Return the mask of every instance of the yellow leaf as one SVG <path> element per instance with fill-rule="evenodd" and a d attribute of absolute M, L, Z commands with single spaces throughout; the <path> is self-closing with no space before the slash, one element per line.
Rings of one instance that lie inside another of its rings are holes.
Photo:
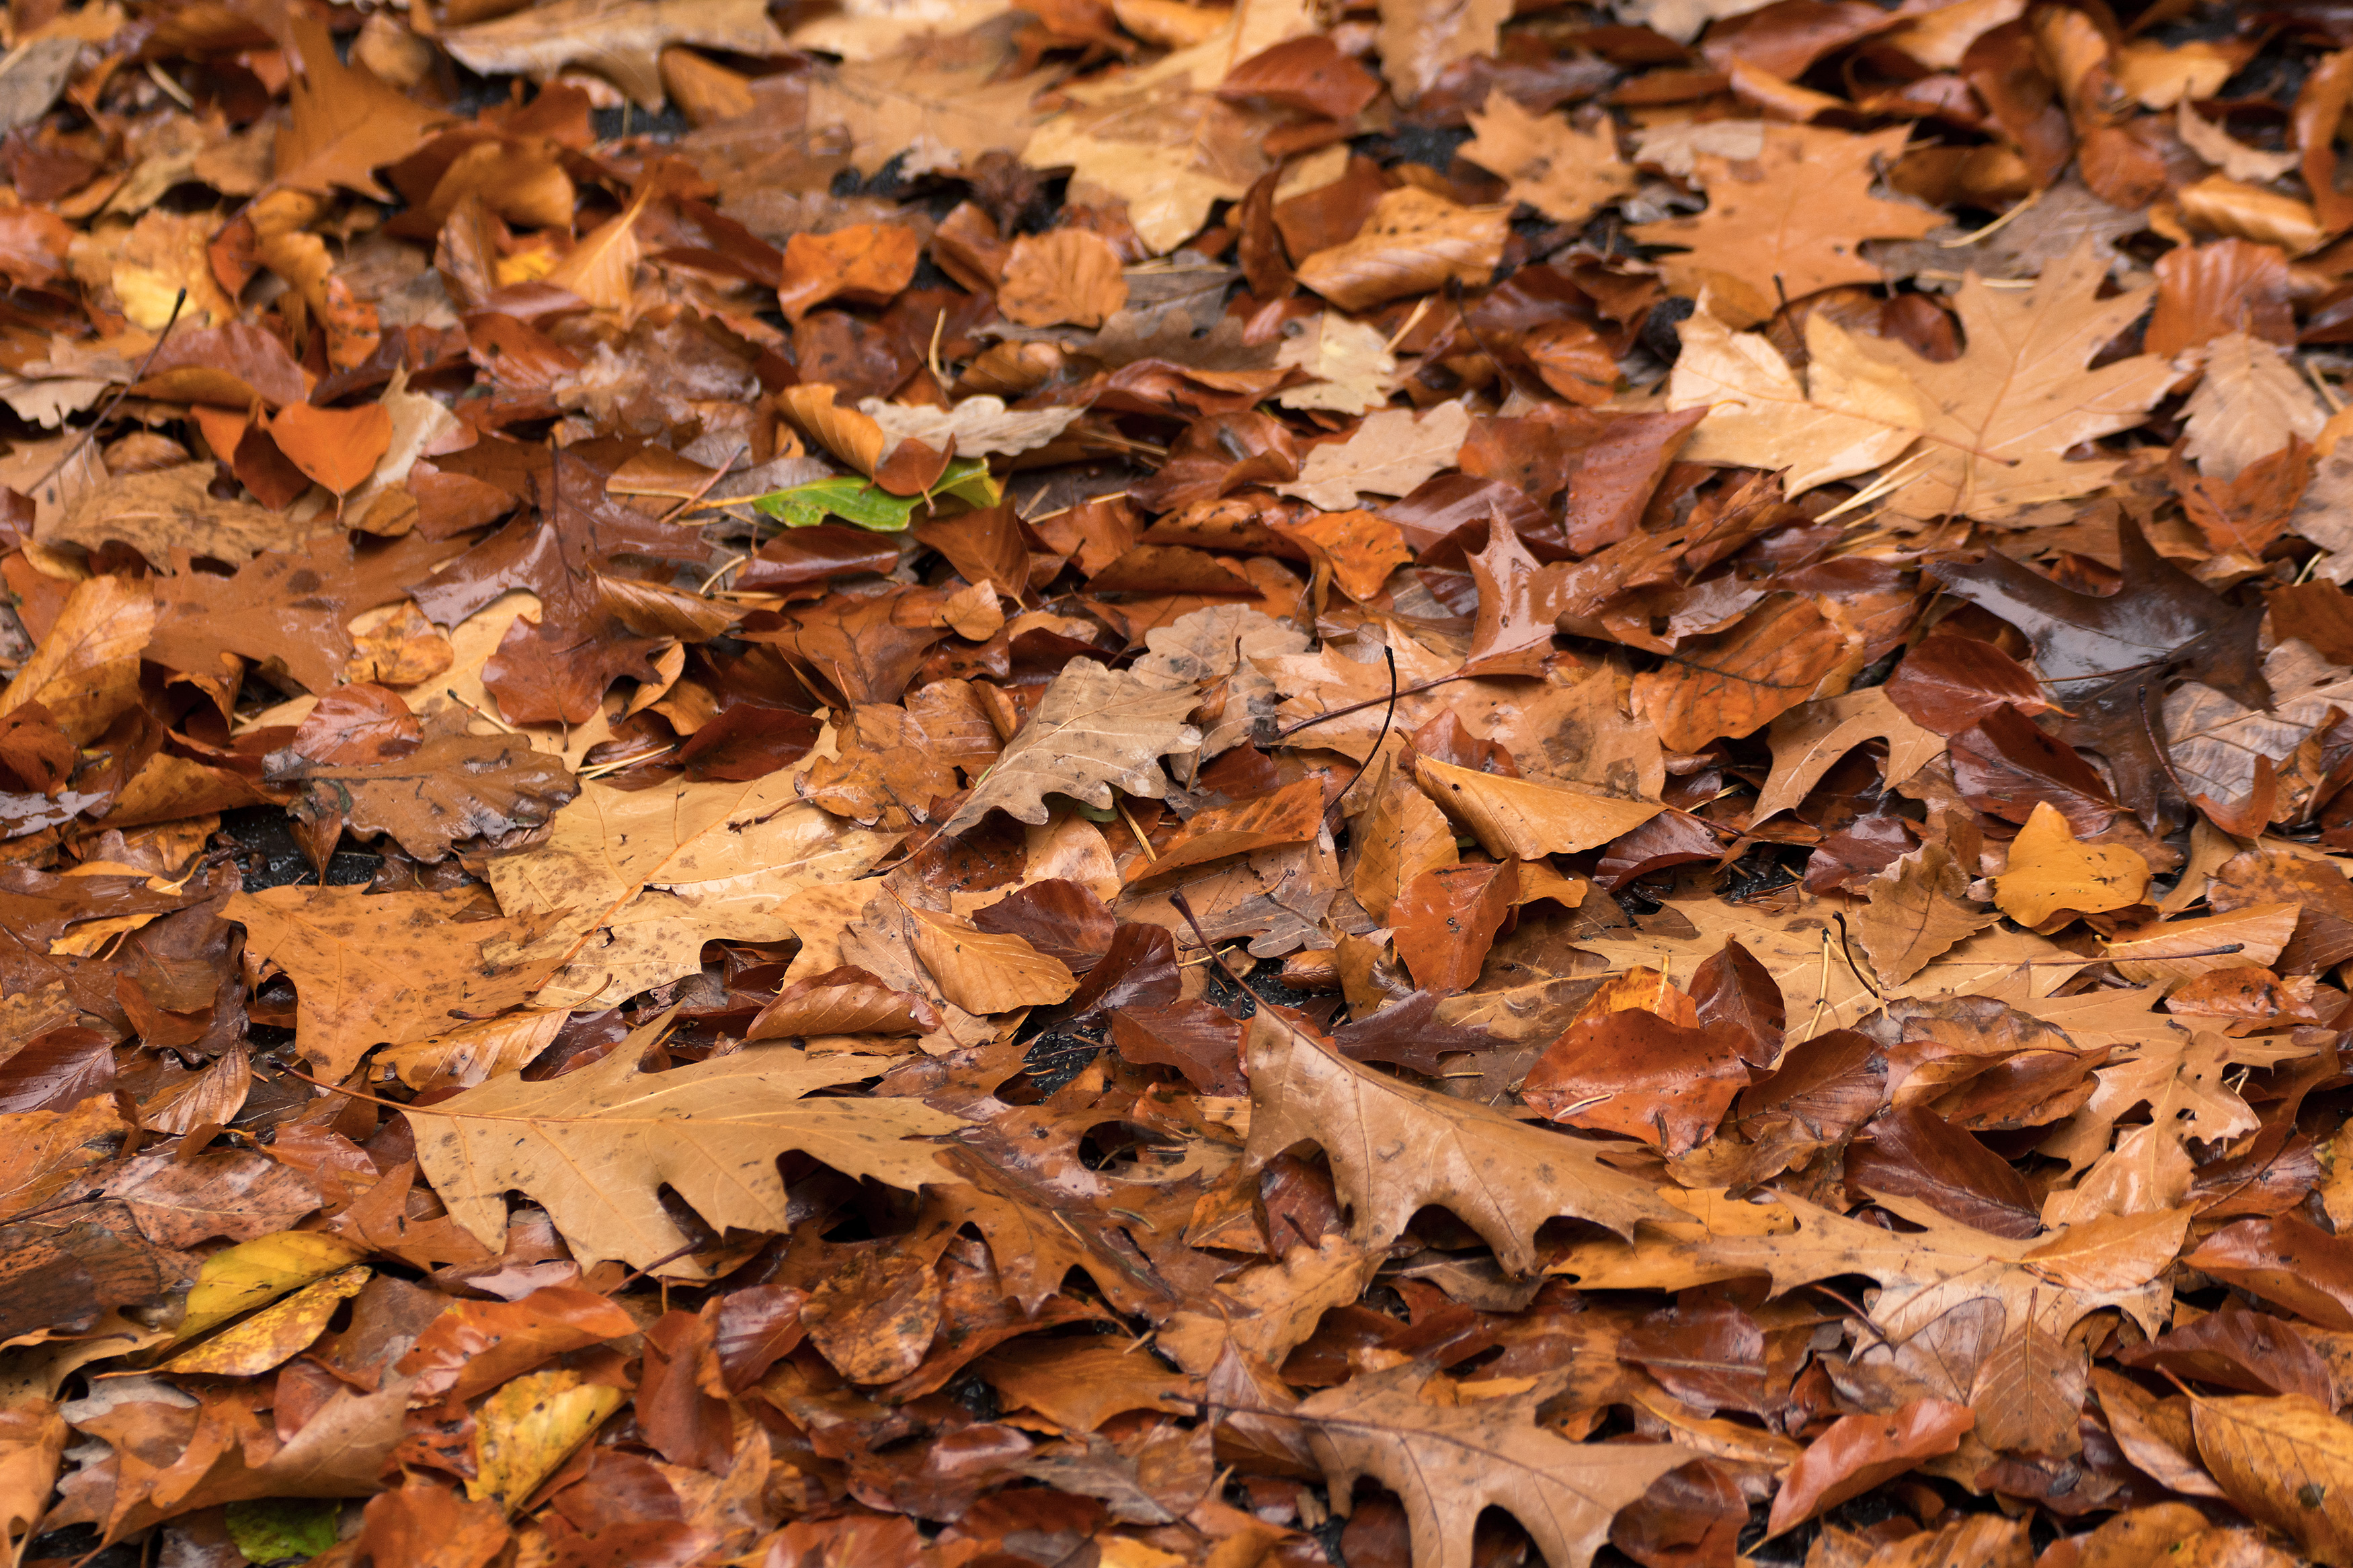
<path fill-rule="evenodd" d="M 2107 845 L 2085 847 L 2072 835 L 2062 814 L 2046 802 L 2039 803 L 2011 846 L 2008 870 L 1995 881 L 1995 902 L 2003 913 L 2029 927 L 2038 927 L 2063 910 L 2082 914 L 2100 913 L 2138 903 L 2147 891 L 2151 871 L 2144 858 L 2127 847 Z"/>
<path fill-rule="evenodd" d="M 1465 823 L 1492 856 L 1530 860 L 1552 853 L 1575 853 L 1609 842 L 1658 815 L 1664 807 L 1658 803 L 1608 798 L 1546 782 L 1505 778 L 1423 756 L 1417 763 L 1417 775 L 1424 789 L 1451 815 Z"/>
<path fill-rule="evenodd" d="M 372 1269 L 358 1266 L 315 1283 L 164 1363 L 164 1372 L 227 1376 L 255 1376 L 280 1364 L 311 1345 L 325 1329 L 343 1302 L 358 1293 L 372 1276 Z"/>
<path fill-rule="evenodd" d="M 586 1383 L 580 1372 L 556 1368 L 519 1377 L 486 1397 L 478 1411 L 477 1474 L 466 1483 L 470 1500 L 496 1500 L 511 1511 L 521 1505 L 623 1402 L 622 1389 Z"/>
<path fill-rule="evenodd" d="M 206 1257 L 190 1293 L 177 1338 L 183 1342 L 220 1323 L 345 1268 L 365 1255 L 368 1248 L 361 1243 L 322 1232 L 286 1232 L 245 1242 Z"/>
<path fill-rule="evenodd" d="M 965 920 L 918 909 L 910 911 L 915 918 L 910 932 L 917 955 L 950 1001 L 969 1012 L 984 1015 L 1060 1002 L 1077 989 L 1077 978 L 1062 962 L 1038 951 L 1017 934 L 984 932 Z"/>

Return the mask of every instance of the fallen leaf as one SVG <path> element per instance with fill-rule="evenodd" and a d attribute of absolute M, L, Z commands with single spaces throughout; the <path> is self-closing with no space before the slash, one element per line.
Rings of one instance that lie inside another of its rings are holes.
<path fill-rule="evenodd" d="M 1297 479 L 1275 485 L 1278 493 L 1296 496 L 1323 510 L 1335 512 L 1356 507 L 1364 494 L 1405 495 L 1442 468 L 1451 466 L 1471 429 L 1470 416 L 1460 402 L 1447 402 L 1417 416 L 1405 410 L 1385 409 L 1367 417 L 1345 442 L 1322 444 L 1311 450 Z"/>
<path fill-rule="evenodd" d="M 451 29 L 442 35 L 445 46 L 455 58 L 475 72 L 523 74 L 545 83 L 565 66 L 581 61 L 607 76 L 642 108 L 658 110 L 665 100 L 656 57 L 665 48 L 685 44 L 758 58 L 785 54 L 788 47 L 756 0 L 554 0 L 510 16 Z"/>
<path fill-rule="evenodd" d="M 1308 1425 L 1308 1441 L 1336 1499 L 1346 1499 L 1357 1479 L 1370 1477 L 1397 1492 L 1409 1521 L 1415 1568 L 1430 1568 L 1469 1560 L 1474 1523 L 1482 1509 L 1497 1506 L 1522 1522 L 1548 1563 L 1584 1568 L 1609 1535 L 1610 1517 L 1687 1457 L 1666 1444 L 1572 1444 L 1536 1423 L 1535 1410 L 1562 1389 L 1569 1373 L 1547 1373 L 1524 1393 L 1464 1404 L 1443 1403 L 1443 1380 L 1423 1363 L 1409 1364 L 1356 1377 L 1300 1402 L 1298 1418 Z"/>
<path fill-rule="evenodd" d="M 1082 229 L 1058 228 L 1041 236 L 1021 236 L 1013 244 L 998 294 L 998 307 L 1008 320 L 1034 328 L 1065 323 L 1083 327 L 1099 327 L 1128 301 L 1128 285 L 1122 273 L 1118 256 L 1103 237 Z"/>
<path fill-rule="evenodd" d="M 1425 1204 L 1444 1206 L 1488 1240 L 1505 1268 L 1518 1273 L 1533 1266 L 1535 1255 L 1527 1238 L 1546 1217 L 1567 1214 L 1628 1234 L 1640 1220 L 1672 1217 L 1648 1184 L 1602 1163 L 1598 1143 L 1531 1127 L 1474 1102 L 1457 1100 L 1361 1068 L 1261 1013 L 1253 1020 L 1245 1048 L 1254 1109 L 1245 1164 L 1260 1165 L 1302 1141 L 1322 1145 L 1355 1216 L 1354 1236 L 1366 1247 L 1386 1247 Z"/>
<path fill-rule="evenodd" d="M 2142 901 L 2151 876 L 2147 861 L 2131 848 L 2116 845 L 2084 846 L 2070 833 L 2063 816 L 2047 803 L 2039 803 L 2010 847 L 2007 868 L 1995 881 L 1994 901 L 2002 912 L 2024 925 L 2040 927 L 2062 911 L 2089 914 L 2126 908 Z"/>
<path fill-rule="evenodd" d="M 1045 823 L 1050 814 L 1045 795 L 1061 794 L 1101 809 L 1112 805 L 1112 785 L 1145 799 L 1166 795 L 1169 786 L 1158 759 L 1198 750 L 1201 732 L 1184 721 L 1197 702 L 1190 685 L 1173 690 L 1149 686 L 1128 671 L 1113 671 L 1090 659 L 1077 658 L 1065 665 L 986 780 L 972 791 L 941 831 L 952 834 L 965 830 L 994 808 L 1024 822 Z"/>
<path fill-rule="evenodd" d="M 1858 351 L 1847 332 L 1824 312 L 1806 318 L 1807 372 L 1804 384 L 1762 333 L 1734 333 L 1712 315 L 1701 311 L 1679 324 L 1682 349 L 1670 377 L 1667 407 L 1708 409 L 1682 454 L 1686 460 L 1787 468 L 1783 483 L 1793 497 L 1823 483 L 1882 468 L 1910 447 L 1927 421 L 1919 393 L 1903 373 Z"/>
<path fill-rule="evenodd" d="M 1606 124 L 1581 130 L 1567 119 L 1532 114 L 1501 89 L 1491 89 L 1484 109 L 1468 115 L 1474 137 L 1459 151 L 1461 156 L 1505 178 L 1510 196 L 1560 224 L 1574 225 L 1584 223 L 1598 208 L 1631 193 L 1638 182 L 1634 170 L 1619 159 L 1614 132 Z"/>
<path fill-rule="evenodd" d="M 1738 163 L 1710 153 L 1698 155 L 1694 176 L 1710 198 L 1705 213 L 1632 226 L 1628 232 L 1643 244 L 1683 247 L 1663 263 L 1678 291 L 1694 296 L 1708 289 L 1729 324 L 1743 328 L 1767 319 L 1780 303 L 1840 285 L 1877 283 L 1881 270 L 1861 255 L 1861 238 L 1915 238 L 1936 227 L 1938 216 L 1929 209 L 1871 195 L 1873 165 L 1898 153 L 1908 134 L 1900 129 L 1867 136 L 1810 126 L 1767 124 L 1758 154 Z"/>
<path fill-rule="evenodd" d="M 1509 226 L 1509 212 L 1502 207 L 1465 207 L 1419 187 L 1406 186 L 1383 195 L 1352 238 L 1302 258 L 1296 268 L 1297 280 L 1342 310 L 1358 311 L 1404 295 L 1438 289 L 1452 282 L 1467 286 L 1484 285 L 1499 263 Z"/>
<path fill-rule="evenodd" d="M 929 1145 L 902 1140 L 955 1131 L 962 1121 L 913 1100 L 805 1099 L 813 1089 L 874 1075 L 884 1062 L 858 1056 L 811 1057 L 772 1045 L 656 1074 L 638 1070 L 644 1043 L 619 1047 L 591 1068 L 539 1084 L 510 1075 L 441 1100 L 417 1135 L 417 1161 L 458 1222 L 489 1248 L 501 1246 L 507 1234 L 506 1191 L 522 1190 L 542 1202 L 583 1264 L 611 1257 L 641 1268 L 675 1256 L 688 1238 L 663 1211 L 656 1189 L 667 1185 L 713 1226 L 775 1231 L 788 1228 L 786 1191 L 774 1163 L 787 1149 L 799 1149 L 846 1173 L 910 1187 L 946 1179 Z M 699 1279 L 697 1265 L 676 1259 L 670 1270 Z"/>

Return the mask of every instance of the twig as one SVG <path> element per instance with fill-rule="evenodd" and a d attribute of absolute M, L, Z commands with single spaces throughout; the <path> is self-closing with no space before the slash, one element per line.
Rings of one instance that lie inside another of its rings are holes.
<path fill-rule="evenodd" d="M 47 470 L 24 489 L 26 494 L 35 493 L 58 474 L 93 440 L 132 385 L 143 381 L 154 360 L 172 333 L 184 310 L 188 290 L 184 287 L 177 291 L 172 310 L 163 330 L 130 381 L 116 390 L 80 438 Z"/>
<path fill-rule="evenodd" d="M 1383 649 L 1389 678 L 1389 693 L 1381 728 L 1372 746 L 1345 787 L 1336 793 L 1324 815 L 1327 824 L 1332 815 L 1339 809 L 1348 795 L 1363 778 L 1372 760 L 1379 754 L 1393 722 L 1398 692 L 1397 669 L 1393 647 L 1384 643 Z"/>

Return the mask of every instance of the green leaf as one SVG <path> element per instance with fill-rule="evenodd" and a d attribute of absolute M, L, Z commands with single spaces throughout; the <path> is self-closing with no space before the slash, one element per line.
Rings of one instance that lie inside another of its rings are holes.
<path fill-rule="evenodd" d="M 910 526 L 915 509 L 925 501 L 923 496 L 897 497 L 859 476 L 840 476 L 812 481 L 754 498 L 751 504 L 791 527 L 810 527 L 832 516 L 877 531 L 902 531 Z M 990 477 L 985 458 L 963 458 L 951 461 L 931 496 L 952 498 L 976 509 L 998 505 L 1003 491 Z"/>
<path fill-rule="evenodd" d="M 248 1563 L 259 1565 L 290 1562 L 306 1562 L 337 1545 L 339 1504 L 333 1500 L 309 1499 L 272 1499 L 228 1503 L 226 1510 L 226 1525 L 233 1543 Z"/>

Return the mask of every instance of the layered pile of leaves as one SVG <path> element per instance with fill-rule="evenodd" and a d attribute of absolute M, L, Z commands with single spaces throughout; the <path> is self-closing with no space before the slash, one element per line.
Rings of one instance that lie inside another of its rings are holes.
<path fill-rule="evenodd" d="M 0 1526 L 19 1562 L 124 1565 L 1357 1568 L 2353 1563 L 2353 195 L 2337 183 L 2353 82 L 2353 15 L 2341 5 L 1813 0 L 906 3 L 13 0 L 0 66 Z"/>

